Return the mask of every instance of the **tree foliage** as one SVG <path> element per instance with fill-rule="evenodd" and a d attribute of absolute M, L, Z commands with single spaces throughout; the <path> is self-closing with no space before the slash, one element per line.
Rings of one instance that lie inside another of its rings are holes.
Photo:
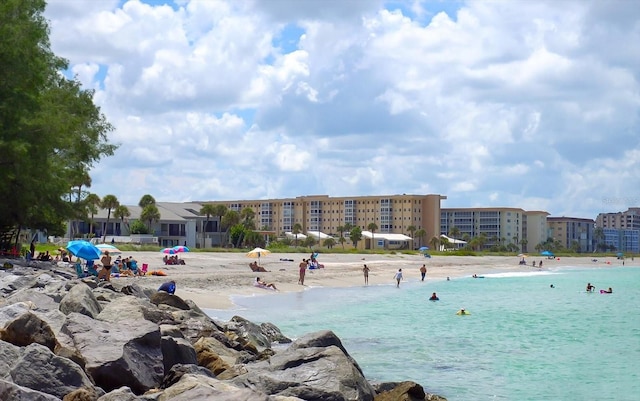
<path fill-rule="evenodd" d="M 55 55 L 50 49 L 48 24 L 43 15 L 45 0 L 3 0 L 0 5 L 0 118 L 0 193 L 4 194 L 0 199 L 0 232 L 22 227 L 59 231 L 66 220 L 79 217 L 77 203 L 87 194 L 84 190 L 91 182 L 87 172 L 101 157 L 112 155 L 117 147 L 108 143 L 107 134 L 113 129 L 93 102 L 93 91 L 83 90 L 78 80 L 65 78 L 60 72 L 67 69 L 67 61 Z"/>
<path fill-rule="evenodd" d="M 362 240 L 362 229 L 358 226 L 356 226 L 350 229 L 349 235 L 350 239 L 353 244 L 354 247 L 357 248 L 357 243 Z"/>

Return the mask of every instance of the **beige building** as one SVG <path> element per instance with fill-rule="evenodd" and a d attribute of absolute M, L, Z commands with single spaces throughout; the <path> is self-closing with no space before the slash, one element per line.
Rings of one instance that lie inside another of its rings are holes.
<path fill-rule="evenodd" d="M 450 235 L 454 226 L 459 232 L 458 238 L 473 238 L 483 235 L 489 240 L 484 244 L 484 248 L 489 248 L 495 245 L 502 245 L 513 244 L 526 253 L 537 244 L 547 239 L 546 217 L 549 213 L 541 211 L 528 211 L 518 208 L 496 207 L 498 208 L 442 208 L 440 230 L 444 234 Z"/>
<path fill-rule="evenodd" d="M 567 217 L 547 217 L 548 228 L 549 232 L 548 236 L 559 242 L 565 248 L 570 249 L 574 249 L 579 252 L 592 252 L 594 243 L 593 238 L 595 223 L 596 222 L 592 219 Z"/>
<path fill-rule="evenodd" d="M 416 230 L 425 230 L 424 241 L 440 234 L 440 202 L 447 197 L 438 194 L 422 195 L 404 195 L 364 196 L 332 197 L 325 195 L 315 195 L 281 199 L 222 201 L 212 201 L 200 202 L 214 205 L 223 204 L 231 210 L 240 211 L 248 206 L 256 213 L 256 228 L 275 232 L 278 236 L 283 236 L 293 231 L 294 225 L 299 224 L 302 228 L 301 233 L 320 237 L 324 234 L 339 237 L 338 228 L 347 224 L 360 227 L 365 232 L 371 222 L 379 228 L 374 232 L 374 238 L 383 239 L 385 234 L 399 234 L 412 235 L 409 229 L 412 225 Z M 364 234 L 363 247 L 369 248 L 372 246 Z"/>

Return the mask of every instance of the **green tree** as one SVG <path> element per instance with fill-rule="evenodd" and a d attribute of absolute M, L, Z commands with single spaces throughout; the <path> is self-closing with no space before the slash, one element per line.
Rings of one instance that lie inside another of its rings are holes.
<path fill-rule="evenodd" d="M 360 227 L 356 226 L 351 229 L 349 233 L 350 239 L 354 246 L 355 247 L 357 248 L 357 244 L 362 238 L 362 231 Z"/>
<path fill-rule="evenodd" d="M 344 244 L 346 241 L 345 236 L 344 238 L 345 227 L 343 226 L 339 226 L 336 228 L 339 234 L 338 242 L 340 242 L 342 246 L 343 250 L 344 248 Z"/>
<path fill-rule="evenodd" d="M 458 227 L 452 226 L 449 231 L 449 236 L 454 239 L 459 238 L 460 234 L 460 230 Z"/>
<path fill-rule="evenodd" d="M 127 206 L 123 205 L 118 205 L 114 211 L 114 218 L 120 219 L 121 223 L 121 233 L 124 226 L 124 220 L 129 217 L 130 217 L 131 214 Z"/>
<path fill-rule="evenodd" d="M 142 211 L 140 215 L 140 219 L 147 222 L 147 233 L 154 233 L 151 229 L 151 225 L 155 222 L 160 221 L 161 215 L 156 205 L 154 204 L 150 204 L 145 206 Z"/>
<path fill-rule="evenodd" d="M 246 228 L 250 230 L 254 230 L 256 228 L 255 223 L 255 213 L 253 209 L 249 207 L 246 207 L 241 210 L 240 214 L 240 218 L 242 223 Z"/>
<path fill-rule="evenodd" d="M 312 248 L 317 242 L 315 238 L 309 235 L 302 241 L 302 246 L 307 247 L 309 247 L 311 251 L 312 249 Z"/>
<path fill-rule="evenodd" d="M 97 194 L 91 193 L 85 198 L 85 204 L 87 215 L 89 218 L 89 236 L 91 237 L 94 233 L 93 227 L 95 214 L 97 214 L 99 208 L 101 204 L 101 199 Z"/>
<path fill-rule="evenodd" d="M 200 215 L 206 216 L 205 223 L 202 228 L 202 246 L 204 249 L 205 245 L 205 233 L 206 227 L 207 227 L 210 220 L 210 217 L 216 214 L 215 206 L 211 204 L 206 204 L 201 207 L 201 208 L 199 212 Z"/>
<path fill-rule="evenodd" d="M 238 212 L 234 210 L 227 210 L 225 214 L 222 218 L 221 224 L 224 230 L 227 231 L 227 244 L 230 239 L 230 234 L 229 230 L 236 225 L 240 223 L 240 216 Z"/>
<path fill-rule="evenodd" d="M 138 206 L 142 209 L 149 205 L 154 205 L 156 204 L 156 200 L 153 196 L 149 194 L 144 194 L 139 201 Z"/>
<path fill-rule="evenodd" d="M 223 217 L 226 213 L 228 209 L 225 205 L 221 204 L 218 204 L 214 206 L 214 211 L 213 215 L 217 216 L 218 218 L 218 226 L 219 224 L 218 231 L 221 232 L 222 230 L 222 219 Z"/>
<path fill-rule="evenodd" d="M 328 247 L 326 248 L 331 249 L 336 245 L 336 241 L 334 238 L 330 237 L 331 238 L 326 238 L 323 242 L 323 246 Z"/>
<path fill-rule="evenodd" d="M 108 213 L 106 222 L 104 226 L 103 235 L 103 243 L 106 239 L 107 229 L 110 219 L 112 210 L 116 209 L 120 204 L 116 196 L 114 195 L 105 195 L 101 202 L 101 207 L 107 210 Z"/>
<path fill-rule="evenodd" d="M 246 230 L 245 232 L 243 244 L 246 246 L 253 248 L 256 247 L 264 247 L 265 243 L 264 236 L 257 232 L 256 231 Z"/>
<path fill-rule="evenodd" d="M 243 224 L 238 223 L 232 226 L 229 230 L 230 240 L 234 247 L 238 248 L 242 245 L 247 229 Z"/>
<path fill-rule="evenodd" d="M 371 248 L 374 249 L 375 247 L 375 232 L 378 228 L 378 227 L 374 222 L 370 222 L 367 227 L 368 229 L 372 234 L 371 244 Z"/>
<path fill-rule="evenodd" d="M 0 107 L 0 193 L 4 194 L 0 199 L 0 233 L 16 233 L 16 243 L 21 227 L 48 230 L 50 234 L 60 231 L 65 222 L 78 216 L 67 195 L 76 187 L 79 197 L 83 196 L 82 186 L 87 186 L 83 176 L 99 159 L 113 154 L 117 146 L 108 143 L 107 134 L 113 129 L 93 102 L 93 91 L 83 90 L 79 81 L 66 78 L 61 72 L 68 68 L 67 61 L 57 56 L 50 50 L 48 22 L 43 15 L 46 4 L 44 0 L 2 0 L 0 6 Z"/>
<path fill-rule="evenodd" d="M 414 236 L 415 231 L 417 230 L 416 226 L 412 225 L 411 225 L 407 227 L 407 229 L 409 232 L 412 239 L 412 249 L 415 249 Z"/>
<path fill-rule="evenodd" d="M 130 227 L 130 233 L 133 234 L 148 234 L 149 232 L 146 225 L 141 221 L 139 220 L 135 220 L 131 222 Z"/>
<path fill-rule="evenodd" d="M 302 230 L 302 227 L 300 223 L 295 223 L 292 228 L 292 232 L 295 236 L 295 245 L 297 248 L 298 244 L 298 234 L 300 234 Z"/>
<path fill-rule="evenodd" d="M 441 239 L 436 236 L 433 236 L 429 242 L 432 250 L 439 250 L 440 240 Z"/>
<path fill-rule="evenodd" d="M 426 232 L 424 229 L 419 229 L 415 232 L 415 236 L 419 239 L 419 246 L 422 246 Z"/>

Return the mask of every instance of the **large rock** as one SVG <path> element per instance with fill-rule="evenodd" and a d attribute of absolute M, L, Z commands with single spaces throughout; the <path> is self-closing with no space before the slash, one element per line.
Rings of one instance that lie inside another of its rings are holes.
<path fill-rule="evenodd" d="M 55 396 L 20 386 L 16 384 L 4 380 L 0 380 L 0 400 L 23 401 L 61 401 L 61 399 Z"/>
<path fill-rule="evenodd" d="M 233 379 L 233 383 L 269 394 L 284 396 L 292 396 L 308 400 L 313 399 L 331 401 L 370 401 L 374 399 L 375 392 L 351 357 L 346 352 L 332 332 L 325 331 L 305 336 L 299 344 L 296 340 L 286 351 L 275 354 L 267 361 L 247 365 L 248 373 Z"/>
<path fill-rule="evenodd" d="M 25 288 L 17 291 L 7 298 L 8 303 L 31 302 L 33 306 L 32 309 L 38 311 L 58 310 L 59 304 L 52 296 L 45 293 L 46 290 L 42 288 Z"/>
<path fill-rule="evenodd" d="M 168 312 L 162 311 L 146 299 L 138 298 L 130 296 L 122 296 L 105 305 L 103 309 L 97 317 L 97 319 L 113 323 L 117 323 L 123 320 L 145 320 L 159 324 L 159 323 L 172 320 L 172 315 Z"/>
<path fill-rule="evenodd" d="M 21 357 L 15 363 L 10 372 L 13 382 L 18 385 L 43 392 L 62 398 L 67 394 L 79 388 L 93 388 L 93 384 L 84 371 L 76 364 L 69 359 L 60 357 L 55 355 L 47 348 L 38 344 L 31 344 L 24 349 Z"/>
<path fill-rule="evenodd" d="M 189 341 L 183 338 L 177 338 L 170 336 L 163 336 L 161 339 L 161 347 L 163 359 L 164 372 L 168 372 L 175 364 L 197 364 L 197 356 L 194 348 Z"/>
<path fill-rule="evenodd" d="M 100 397 L 97 401 L 135 401 L 142 399 L 138 397 L 127 387 L 123 387 L 112 391 Z"/>
<path fill-rule="evenodd" d="M 163 291 L 158 291 L 151 295 L 150 300 L 153 304 L 158 305 L 167 305 L 178 309 L 185 310 L 189 310 L 190 306 L 180 297 Z"/>
<path fill-rule="evenodd" d="M 60 331 L 70 339 L 71 344 L 65 345 L 75 347 L 82 355 L 86 362 L 85 369 L 98 386 L 108 391 L 124 386 L 130 387 L 134 393 L 141 394 L 150 389 L 158 386 L 161 382 L 163 374 L 163 368 L 160 331 L 157 325 L 145 320 L 123 320 L 115 324 L 93 319 L 77 313 L 70 313 Z"/>
<path fill-rule="evenodd" d="M 374 386 L 374 387 L 378 393 L 375 397 L 375 401 L 446 401 L 446 399 L 440 396 L 426 393 L 420 384 L 410 381 L 403 382 L 390 382 L 380 383 Z"/>
<path fill-rule="evenodd" d="M 34 343 L 40 344 L 52 351 L 55 349 L 57 342 L 54 331 L 49 324 L 33 313 L 26 311 L 10 321 L 6 321 L 3 328 L 0 331 L 0 339 L 18 346 L 25 346 Z"/>
<path fill-rule="evenodd" d="M 4 341 L 0 341 L 0 379 L 10 379 L 10 370 L 13 365 L 19 358 L 23 349 L 20 347 Z"/>
<path fill-rule="evenodd" d="M 267 401 L 271 398 L 264 393 L 255 390 L 239 388 L 228 383 L 227 382 L 201 375 L 184 374 L 177 383 L 166 389 L 159 395 L 158 400 L 184 401 L 208 401 L 212 400 L 219 401 Z"/>
<path fill-rule="evenodd" d="M 75 312 L 94 318 L 102 311 L 102 308 L 98 301 L 91 290 L 87 285 L 79 283 L 73 286 L 61 301 L 59 307 L 62 312 L 67 315 L 70 313 Z"/>

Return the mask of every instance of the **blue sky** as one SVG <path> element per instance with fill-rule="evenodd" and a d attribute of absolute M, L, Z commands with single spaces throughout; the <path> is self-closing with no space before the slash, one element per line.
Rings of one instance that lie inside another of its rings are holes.
<path fill-rule="evenodd" d="M 338 196 L 406 193 L 447 195 L 442 207 L 504 206 L 547 211 L 552 215 L 595 218 L 598 213 L 621 211 L 640 204 L 640 135 L 640 47 L 640 10 L 633 1 L 464 1 L 278 0 L 84 1 L 50 0 L 47 10 L 53 51 L 70 61 L 69 73 L 95 92 L 95 100 L 114 127 L 110 140 L 121 145 L 115 156 L 103 160 L 92 169 L 92 191 L 99 195 L 114 194 L 125 204 L 135 204 L 145 193 L 163 201 L 285 198 L 311 194 Z"/>

